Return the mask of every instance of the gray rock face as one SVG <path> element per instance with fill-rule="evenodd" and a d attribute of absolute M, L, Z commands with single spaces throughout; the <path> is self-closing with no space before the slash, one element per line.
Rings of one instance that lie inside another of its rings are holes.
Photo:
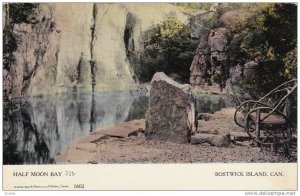
<path fill-rule="evenodd" d="M 206 81 L 208 77 L 209 79 L 211 75 L 221 70 L 224 63 L 228 58 L 226 54 L 228 41 L 228 29 L 221 27 L 223 28 L 216 28 L 211 30 L 206 40 L 202 41 L 199 45 L 196 53 L 197 53 L 193 60 L 190 70 L 191 71 L 190 82 L 192 86 L 203 85 Z"/>
<path fill-rule="evenodd" d="M 251 77 L 254 73 L 255 75 L 255 72 L 257 68 L 258 64 L 256 62 L 252 61 L 249 62 L 244 65 L 244 69 L 243 73 L 244 77 L 249 78 L 247 77 Z"/>
<path fill-rule="evenodd" d="M 194 58 L 192 62 L 192 64 L 190 68 L 190 84 L 194 86 L 198 85 L 204 85 L 205 81 L 205 77 L 206 78 L 209 71 L 209 65 L 210 67 L 209 61 L 210 63 L 209 46 L 206 44 L 202 45 L 204 46 L 199 46 L 197 52 L 197 54 Z"/>
<path fill-rule="evenodd" d="M 199 11 L 196 15 L 191 17 L 190 21 L 191 31 L 191 36 L 193 39 L 197 39 L 201 40 L 203 37 L 204 36 L 209 33 L 210 29 L 210 28 L 212 25 L 213 24 L 212 19 L 214 15 L 214 12 L 212 11 Z"/>
<path fill-rule="evenodd" d="M 133 79 L 133 74 L 130 65 L 128 61 L 126 52 L 131 51 L 142 51 L 144 46 L 142 36 L 144 32 L 159 24 L 167 18 L 173 16 L 185 24 L 188 17 L 173 5 L 165 3 L 49 3 L 39 4 L 35 23 L 29 23 L 15 24 L 13 32 L 17 45 L 17 49 L 13 54 L 15 61 L 10 67 L 9 73 L 5 75 L 5 83 L 11 83 L 11 97 L 14 98 L 25 96 L 33 96 L 42 94 L 46 94 L 68 92 L 94 92 L 106 90 L 116 90 L 135 89 L 137 85 Z M 4 26 L 5 28 L 7 15 L 4 14 Z M 125 38 L 127 34 L 128 39 Z"/>
<path fill-rule="evenodd" d="M 190 141 L 190 136 L 194 133 L 196 128 L 195 123 L 195 111 L 194 104 L 192 98 L 190 85 L 182 85 L 174 81 L 163 73 L 161 72 L 155 74 L 152 80 L 151 85 L 150 98 L 149 103 L 149 107 L 146 114 L 146 123 L 145 134 L 146 138 L 179 143 L 186 143 Z"/>
<path fill-rule="evenodd" d="M 18 48 L 13 54 L 15 58 L 15 62 L 11 66 L 10 72 L 12 79 L 12 98 L 21 97 L 25 92 L 29 94 L 37 94 L 37 92 L 44 92 L 42 93 L 52 92 L 56 82 L 57 74 L 58 47 L 60 34 L 57 31 L 56 24 L 53 17 L 48 10 L 43 10 L 47 13 L 39 16 L 37 24 L 27 24 L 23 23 L 14 25 L 13 33 L 17 41 Z"/>
<path fill-rule="evenodd" d="M 234 66 L 236 67 L 231 67 L 230 70 L 230 79 L 232 84 L 237 85 L 239 84 L 242 74 L 242 70 L 243 71 L 241 66 Z"/>
<path fill-rule="evenodd" d="M 229 72 L 229 77 L 226 81 L 226 85 L 225 89 L 229 92 L 235 91 L 235 92 L 240 90 L 240 89 L 239 85 L 242 78 L 242 72 L 243 74 L 242 66 L 241 66 L 237 65 L 239 66 L 230 67 Z"/>
<path fill-rule="evenodd" d="M 252 61 L 248 62 L 243 65 L 239 65 L 232 67 L 230 67 L 230 73 L 229 77 L 226 82 L 226 88 L 228 92 L 231 92 L 233 90 L 236 92 L 242 91 L 241 90 L 239 86 L 239 85 L 242 79 L 248 79 L 252 77 L 252 76 L 256 74 L 257 66 L 258 65 L 255 61 Z"/>
<path fill-rule="evenodd" d="M 199 15 L 194 16 L 190 19 L 190 23 L 192 31 L 191 36 L 193 39 L 197 39 L 201 41 L 197 49 L 196 54 L 193 59 L 190 69 L 190 83 L 193 87 L 194 86 L 204 85 L 205 81 L 206 76 L 207 77 L 209 71 L 210 63 L 209 65 L 210 59 L 210 47 L 208 43 L 208 37 L 210 33 L 210 30 L 212 26 L 214 21 L 213 19 L 214 13 L 212 12 L 206 12 L 202 13 L 197 14 Z"/>
<path fill-rule="evenodd" d="M 3 99 L 5 100 L 9 100 L 9 96 L 11 88 L 11 77 L 8 71 L 4 69 L 3 70 Z"/>
<path fill-rule="evenodd" d="M 227 56 L 226 55 L 226 47 L 228 43 L 228 30 L 225 28 L 219 28 L 211 30 L 208 40 L 209 45 L 211 50 L 211 59 L 217 61 L 221 61 L 226 60 Z"/>
<path fill-rule="evenodd" d="M 229 69 L 226 61 L 230 58 L 228 54 L 228 47 L 230 43 L 231 37 L 233 36 L 230 30 L 230 26 L 236 22 L 246 17 L 247 13 L 244 13 L 239 10 L 235 10 L 226 12 L 215 22 L 216 24 L 214 28 L 210 30 L 205 39 L 201 39 L 190 69 L 190 84 L 193 86 L 200 86 L 205 84 L 205 82 L 215 82 L 217 81 L 212 81 L 213 79 L 212 75 L 225 74 L 231 75 L 228 77 L 233 77 L 232 79 L 228 78 L 228 80 L 222 84 L 222 88 L 233 80 L 233 82 L 237 82 L 239 76 L 237 75 L 242 72 L 238 69 Z M 205 38 L 205 36 L 202 37 Z"/>
<path fill-rule="evenodd" d="M 243 20 L 243 18 L 248 14 L 243 11 L 239 10 L 234 10 L 226 12 L 220 16 L 219 21 L 218 21 L 220 26 L 224 26 L 227 27 L 229 26 L 235 22 L 237 22 L 239 20 Z"/>

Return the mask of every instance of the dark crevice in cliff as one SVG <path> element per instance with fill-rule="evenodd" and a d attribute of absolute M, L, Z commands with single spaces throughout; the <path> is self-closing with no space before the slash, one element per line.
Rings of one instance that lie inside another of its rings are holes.
<path fill-rule="evenodd" d="M 94 60 L 94 52 L 93 54 L 94 40 L 96 39 L 95 30 L 96 26 L 96 22 L 97 10 L 96 3 L 94 3 L 93 6 L 93 11 L 92 15 L 93 19 L 93 23 L 91 27 L 91 36 L 90 49 L 91 61 L 90 59 L 91 73 L 91 78 L 92 92 L 94 92 L 95 84 L 96 86 L 95 75 L 95 64 L 96 64 Z"/>
<path fill-rule="evenodd" d="M 82 52 L 80 57 L 76 68 L 77 70 L 77 83 L 78 85 L 81 81 L 81 69 L 83 58 L 83 52 Z"/>
<path fill-rule="evenodd" d="M 124 41 L 126 52 L 127 57 L 128 55 L 128 46 L 130 34 L 130 30 L 125 28 L 124 35 Z"/>
<path fill-rule="evenodd" d="M 93 19 L 93 23 L 91 27 L 91 37 L 90 48 L 91 58 L 93 61 L 94 56 L 93 51 L 93 46 L 95 38 L 95 34 L 96 20 L 97 10 L 96 3 L 94 3 L 93 6 L 93 11 L 92 15 Z"/>
<path fill-rule="evenodd" d="M 54 72 L 55 72 L 53 76 L 54 76 L 54 83 L 56 83 L 57 78 L 57 74 L 58 60 L 59 48 L 55 53 L 55 68 Z"/>
<path fill-rule="evenodd" d="M 125 26 L 123 38 L 126 52 L 126 57 L 130 59 L 130 55 L 131 57 L 133 52 L 134 53 L 135 48 L 134 44 L 133 33 L 134 28 L 136 24 L 136 18 L 130 13 L 128 13 L 126 19 L 126 24 Z"/>
<path fill-rule="evenodd" d="M 129 68 L 132 76 L 136 83 L 138 80 L 138 79 L 136 75 L 137 70 L 135 69 L 136 65 L 140 63 L 140 55 L 138 51 L 136 51 L 136 49 L 134 37 L 134 29 L 140 25 L 140 22 L 137 17 L 132 14 L 133 13 L 127 12 L 125 27 L 123 35 L 123 40 L 125 48 L 126 56 L 126 61 L 128 61 L 130 65 L 130 67 Z"/>

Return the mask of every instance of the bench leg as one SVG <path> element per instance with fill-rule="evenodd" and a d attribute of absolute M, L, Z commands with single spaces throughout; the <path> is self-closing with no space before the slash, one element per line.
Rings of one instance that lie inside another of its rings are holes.
<path fill-rule="evenodd" d="M 256 113 L 256 120 L 255 124 L 256 138 L 258 141 L 260 141 L 260 110 L 257 110 Z M 260 145 L 258 142 L 258 146 L 260 146 Z"/>
<path fill-rule="evenodd" d="M 291 125 L 292 124 L 288 123 L 287 132 L 287 140 L 288 138 L 287 142 L 284 143 L 285 156 L 289 156 L 290 154 L 290 149 L 289 151 L 290 147 L 290 143 L 292 138 L 292 130 Z"/>

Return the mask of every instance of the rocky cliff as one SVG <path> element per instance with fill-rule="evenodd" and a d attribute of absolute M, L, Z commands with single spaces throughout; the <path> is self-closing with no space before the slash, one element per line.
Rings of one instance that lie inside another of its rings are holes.
<path fill-rule="evenodd" d="M 41 94 L 68 92 L 89 92 L 105 90 L 116 90 L 132 88 L 136 85 L 132 76 L 133 74 L 126 53 L 134 51 L 142 50 L 143 46 L 142 34 L 164 20 L 168 17 L 175 17 L 183 22 L 187 22 L 187 17 L 173 5 L 162 3 L 127 3 L 121 4 L 113 3 L 109 4 L 97 3 L 57 3 L 53 4 L 40 4 L 37 10 L 37 16 L 34 22 L 15 24 L 13 28 L 13 34 L 16 40 L 17 48 L 13 53 L 15 61 L 8 69 L 4 70 L 4 92 L 5 96 L 12 98 L 24 96 L 33 96 Z"/>
<path fill-rule="evenodd" d="M 239 10 L 233 10 L 224 13 L 215 21 L 214 25 L 210 30 L 205 32 L 202 35 L 203 38 L 200 42 L 190 68 L 190 82 L 192 86 L 202 86 L 208 83 L 216 82 L 220 84 L 222 88 L 230 85 L 236 83 L 241 75 L 242 68 L 237 65 L 229 65 L 230 54 L 228 52 L 228 47 L 234 35 L 231 30 L 232 30 L 234 24 L 245 19 L 247 13 L 243 12 Z"/>

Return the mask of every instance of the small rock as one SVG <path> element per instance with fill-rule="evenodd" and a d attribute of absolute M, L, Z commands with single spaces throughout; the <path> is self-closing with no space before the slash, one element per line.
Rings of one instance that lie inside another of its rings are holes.
<path fill-rule="evenodd" d="M 244 142 L 236 141 L 233 143 L 237 146 L 239 146 L 250 147 L 252 143 L 250 142 Z"/>
<path fill-rule="evenodd" d="M 245 132 L 230 132 L 231 137 L 233 137 L 233 140 L 236 141 L 245 141 L 250 140 L 250 136 Z"/>
<path fill-rule="evenodd" d="M 109 137 L 107 135 L 103 135 L 98 138 L 92 141 L 91 142 L 91 143 L 95 143 L 99 142 L 104 139 L 107 139 Z"/>
<path fill-rule="evenodd" d="M 198 113 L 197 118 L 198 120 L 202 120 L 209 121 L 212 116 L 212 114 L 208 113 Z"/>
<path fill-rule="evenodd" d="M 200 134 L 196 134 L 192 136 L 191 137 L 191 143 L 193 144 L 197 144 L 208 143 L 218 147 L 229 147 L 231 143 L 230 139 L 230 135 L 220 135 L 210 134 L 206 134 L 198 133 Z"/>
<path fill-rule="evenodd" d="M 88 161 L 87 163 L 91 164 L 95 164 L 99 163 L 94 160 L 90 160 L 92 161 Z"/>

